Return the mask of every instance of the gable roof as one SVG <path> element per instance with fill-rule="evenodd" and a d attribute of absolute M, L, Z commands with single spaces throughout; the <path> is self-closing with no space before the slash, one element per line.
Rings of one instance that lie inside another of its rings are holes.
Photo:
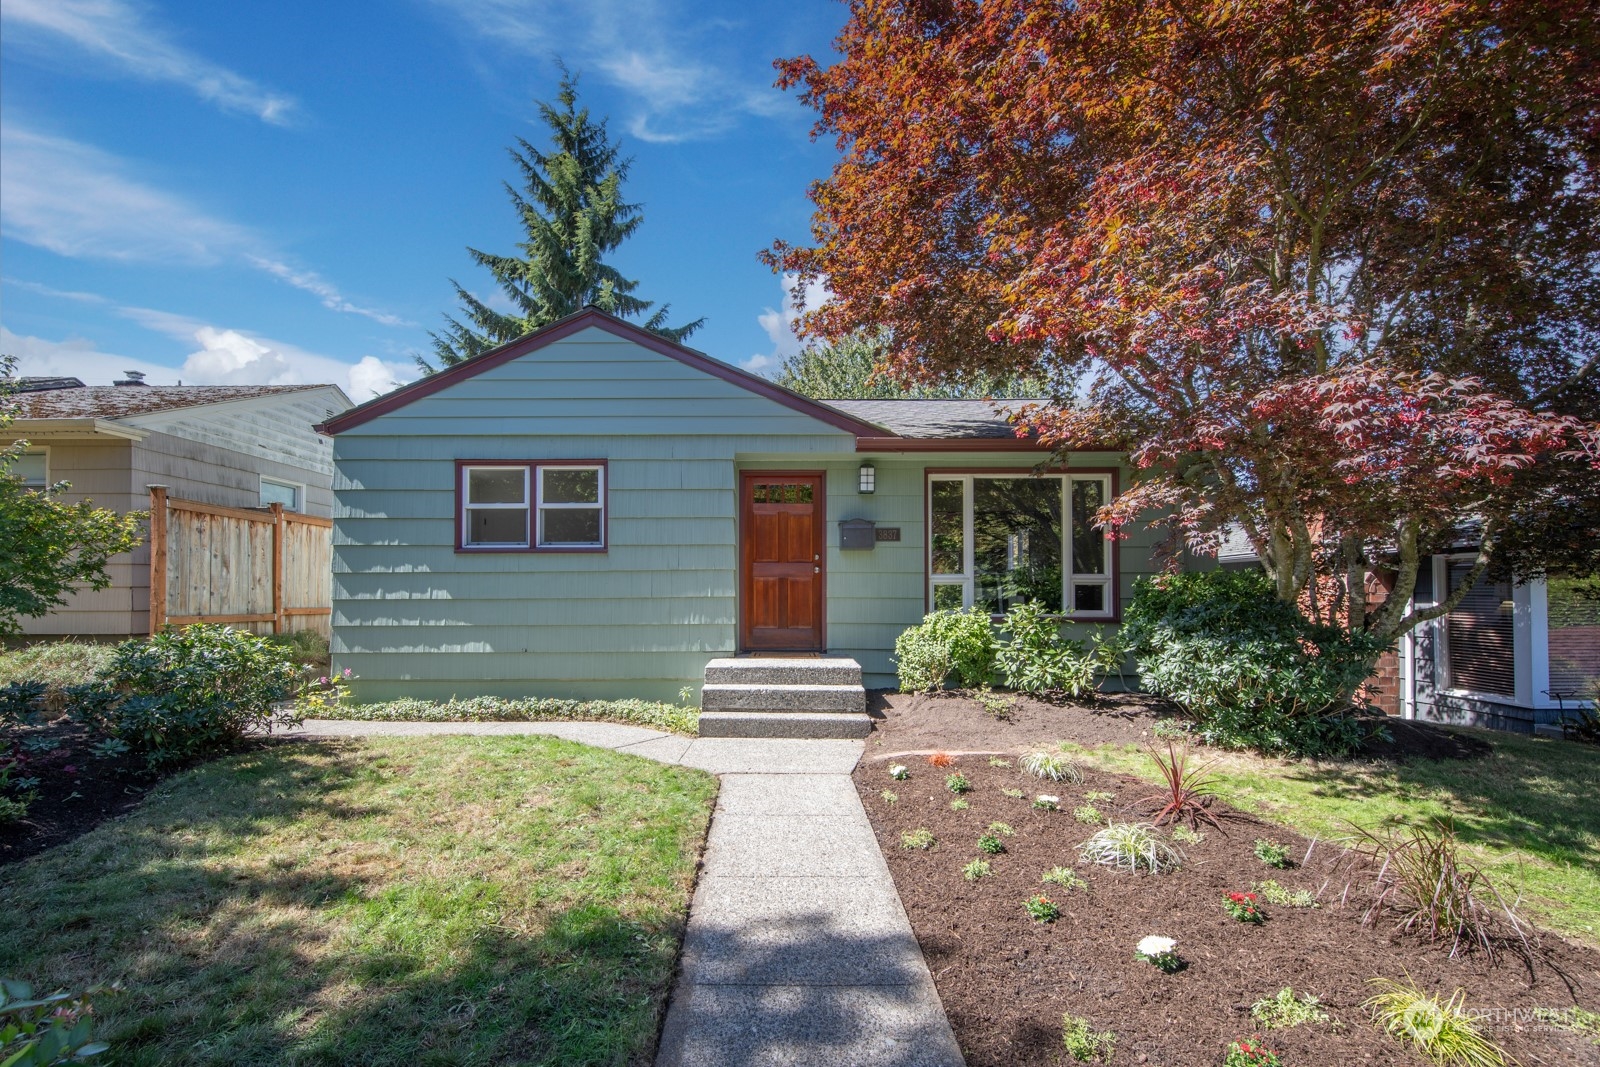
<path fill-rule="evenodd" d="M 895 436 L 892 431 L 784 388 L 768 380 L 718 360 L 593 307 L 587 307 L 523 337 L 409 384 L 334 416 L 315 428 L 331 437 L 467 379 L 590 328 L 599 329 L 783 405 L 857 437 L 887 434 Z"/>
<path fill-rule="evenodd" d="M 239 400 L 325 388 L 329 385 L 239 386 L 80 386 L 17 393 L 12 398 L 19 419 L 72 419 L 85 418 L 116 419 Z"/>

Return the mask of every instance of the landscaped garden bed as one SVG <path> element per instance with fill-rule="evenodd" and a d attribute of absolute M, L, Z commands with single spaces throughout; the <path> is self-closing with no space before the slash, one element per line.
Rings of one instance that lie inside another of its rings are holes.
<path fill-rule="evenodd" d="M 1450 959 L 1450 945 L 1392 936 L 1388 916 L 1364 926 L 1374 871 L 1333 841 L 1313 842 L 1281 827 L 1213 803 L 1220 828 L 1201 819 L 1197 840 L 1175 840 L 1170 825 L 1157 830 L 1158 842 L 1182 853 L 1177 870 L 1159 874 L 1115 870 L 1084 859 L 1080 846 L 1108 823 L 1147 822 L 1149 807 L 1137 802 L 1158 790 L 1149 780 L 1095 769 L 1076 759 L 1082 781 L 1048 781 L 1023 772 L 1015 750 L 1001 767 L 975 753 L 942 767 L 892 750 L 872 752 L 856 772 L 856 783 L 970 1067 L 1075 1062 L 1069 1046 L 1096 1062 L 1215 1066 L 1231 1042 L 1258 1034 L 1286 1065 L 1426 1063 L 1410 1046 L 1377 1030 L 1364 1003 L 1381 990 L 1370 979 L 1408 980 L 1446 998 L 1460 986 L 1469 1009 L 1494 1013 L 1478 1022 L 1487 1035 L 1526 1065 L 1595 1062 L 1595 1040 L 1534 1015 L 1595 1003 L 1600 994 L 1600 953 L 1549 934 L 1538 937 L 1532 969 L 1518 958 L 1517 945 L 1502 946 L 1499 964 L 1491 967 L 1481 951 Z M 1327 1021 L 1270 1029 L 1251 1010 L 1287 988 L 1290 1000 L 1312 995 Z M 1179 969 L 1169 973 L 1135 956 L 1143 938 L 1175 938 Z M 1284 846 L 1292 866 L 1276 870 L 1257 856 L 1257 841 Z M 1309 894 L 1316 907 L 1275 903 L 1279 892 Z M 1072 1046 L 1064 1045 L 1064 1015 L 1079 1020 Z M 1228 906 L 1263 914 L 1263 922 L 1240 921 Z M 1109 1056 L 1095 1034 L 1114 1033 Z"/>
<path fill-rule="evenodd" d="M 717 786 L 710 775 L 545 737 L 440 737 L 262 743 L 164 779 L 131 813 L 43 854 L 0 869 L 0 974 L 45 991 L 120 983 L 122 991 L 93 997 L 96 1036 L 111 1043 L 108 1062 L 120 1064 L 463 1063 L 648 1064 L 676 960 L 693 877 Z"/>

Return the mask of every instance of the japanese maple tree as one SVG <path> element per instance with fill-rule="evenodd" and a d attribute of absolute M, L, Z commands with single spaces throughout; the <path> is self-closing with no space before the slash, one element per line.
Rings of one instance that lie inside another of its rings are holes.
<path fill-rule="evenodd" d="M 1140 477 L 1102 517 L 1115 528 L 1155 509 L 1196 549 L 1211 549 L 1231 524 L 1247 534 L 1281 597 L 1386 639 L 1449 609 L 1488 563 L 1512 518 L 1560 464 L 1592 480 L 1600 446 L 1600 210 L 1600 29 L 1592 2 L 1549 0 L 854 0 L 831 66 L 803 57 L 779 62 L 781 86 L 798 87 L 842 152 L 830 177 L 814 186 L 813 243 L 773 245 L 767 260 L 807 282 L 825 278 L 834 299 L 802 320 L 803 330 L 826 339 L 877 329 L 893 340 L 887 368 L 909 383 L 982 373 L 1051 382 L 1054 397 L 1027 410 L 1018 427 L 1061 449 L 1127 449 Z M 1440 606 L 1407 611 L 1420 561 L 1467 528 L 1480 543 L 1479 564 Z M 1387 601 L 1369 605 L 1366 577 L 1380 567 L 1394 575 Z"/>

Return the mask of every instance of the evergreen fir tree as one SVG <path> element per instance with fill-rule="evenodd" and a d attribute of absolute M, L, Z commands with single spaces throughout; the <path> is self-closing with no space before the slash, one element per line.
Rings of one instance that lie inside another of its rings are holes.
<path fill-rule="evenodd" d="M 444 366 L 452 366 L 529 333 L 589 305 L 622 317 L 648 316 L 643 328 L 680 342 L 701 326 L 704 318 L 679 327 L 666 326 L 668 305 L 651 312 L 654 304 L 633 294 L 639 282 L 625 278 L 604 260 L 644 221 L 638 204 L 624 202 L 621 191 L 631 160 L 619 158 L 619 147 L 609 140 L 605 121 L 592 122 L 587 108 L 577 107 L 577 77 L 564 70 L 556 105 L 540 101 L 540 113 L 551 134 L 551 150 L 542 152 L 520 136 L 510 154 L 522 173 L 523 191 L 504 185 L 527 235 L 517 246 L 521 255 L 503 256 L 467 248 L 475 263 L 487 268 L 516 309 L 511 315 L 497 312 L 451 279 L 462 306 L 462 320 L 446 316 L 447 328 L 431 335 L 436 356 Z M 435 369 L 420 356 L 416 362 L 426 374 Z"/>

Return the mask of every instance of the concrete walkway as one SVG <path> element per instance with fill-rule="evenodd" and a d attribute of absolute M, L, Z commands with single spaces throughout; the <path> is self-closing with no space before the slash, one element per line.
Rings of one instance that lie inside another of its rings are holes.
<path fill-rule="evenodd" d="M 722 781 L 689 920 L 681 966 L 671 997 L 655 1067 L 962 1067 L 964 1062 L 850 776 L 863 750 L 862 741 L 689 738 L 617 723 L 402 723 L 311 720 L 296 732 L 316 736 L 544 734 L 709 771 Z"/>

